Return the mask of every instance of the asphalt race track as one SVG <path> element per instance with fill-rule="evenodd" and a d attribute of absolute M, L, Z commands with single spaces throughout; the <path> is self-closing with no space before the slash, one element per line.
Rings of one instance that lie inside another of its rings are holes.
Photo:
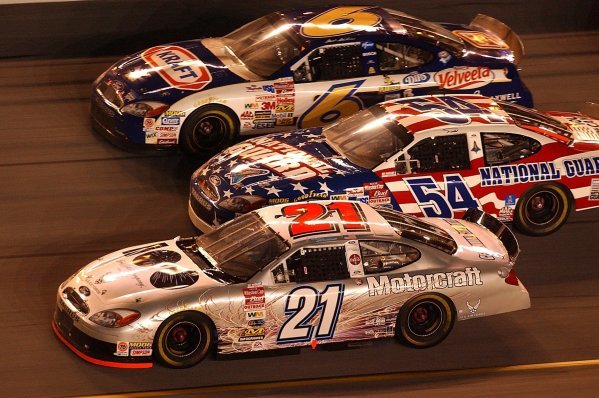
<path fill-rule="evenodd" d="M 373 395 L 388 396 L 403 392 L 411 396 L 596 396 L 599 388 L 599 256 L 599 209 L 573 214 L 568 224 L 554 235 L 544 238 L 519 237 L 523 251 L 517 266 L 518 274 L 530 290 L 533 308 L 529 310 L 458 323 L 449 338 L 441 345 L 425 351 L 404 348 L 390 340 L 347 351 L 315 351 L 307 349 L 296 355 L 230 360 L 207 360 L 195 368 L 177 371 L 158 366 L 147 370 L 121 370 L 96 366 L 80 360 L 54 337 L 50 324 L 57 286 L 80 267 L 107 252 L 135 244 L 196 234 L 186 214 L 189 175 L 200 162 L 172 153 L 132 153 L 119 150 L 92 133 L 88 118 L 88 99 L 91 81 L 117 58 L 90 59 L 30 60 L 0 60 L 0 103 L 3 115 L 0 124 L 0 342 L 0 395 L 5 396 L 72 396 L 155 391 L 141 396 L 157 395 L 159 390 L 186 396 L 195 393 L 210 395 L 312 395 L 320 393 L 347 396 Z M 538 109 L 577 110 L 584 100 L 599 100 L 599 33 L 524 36 L 528 54 L 522 65 L 524 79 L 534 94 Z M 257 382 L 267 384 L 207 390 L 176 390 Z M 365 376 L 375 374 L 391 374 L 385 377 L 333 379 L 340 376 Z M 548 364 L 532 367 L 504 368 L 512 365 Z M 298 383 L 270 383 L 303 380 Z"/>

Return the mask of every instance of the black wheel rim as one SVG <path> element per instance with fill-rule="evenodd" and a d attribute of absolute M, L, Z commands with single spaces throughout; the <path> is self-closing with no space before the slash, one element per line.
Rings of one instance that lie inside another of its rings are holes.
<path fill-rule="evenodd" d="M 545 225 L 553 221 L 558 216 L 559 210 L 559 201 L 555 193 L 548 191 L 541 191 L 529 198 L 525 205 L 526 217 L 532 223 L 538 225 Z"/>
<path fill-rule="evenodd" d="M 220 146 L 227 136 L 227 122 L 220 117 L 213 115 L 208 115 L 201 118 L 198 123 L 194 127 L 192 137 L 193 145 L 198 148 L 214 148 Z"/>
<path fill-rule="evenodd" d="M 181 321 L 171 326 L 166 333 L 166 338 L 165 347 L 169 354 L 174 357 L 187 357 L 196 351 L 202 342 L 202 336 L 199 327 L 194 323 L 186 321 Z"/>
<path fill-rule="evenodd" d="M 442 325 L 444 318 L 443 312 L 441 308 L 437 303 L 430 301 L 426 301 L 418 304 L 412 308 L 408 316 L 408 328 L 412 334 L 421 337 L 426 337 L 435 333 Z"/>

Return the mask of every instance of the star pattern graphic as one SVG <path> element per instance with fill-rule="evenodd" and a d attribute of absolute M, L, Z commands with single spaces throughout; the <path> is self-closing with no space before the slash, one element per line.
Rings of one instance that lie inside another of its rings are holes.
<path fill-rule="evenodd" d="M 252 195 L 253 193 L 253 187 L 251 185 L 247 185 L 249 186 L 245 187 L 245 191 L 248 195 Z"/>
<path fill-rule="evenodd" d="M 279 197 L 279 193 L 282 191 L 273 186 L 268 187 L 270 188 L 264 188 L 267 190 L 267 194 L 270 195 L 274 195 L 277 197 Z"/>
<path fill-rule="evenodd" d="M 334 191 L 332 190 L 328 187 L 326 182 L 319 182 L 320 188 L 320 190 L 327 194 L 327 197 L 331 191 L 332 192 Z"/>
<path fill-rule="evenodd" d="M 213 169 L 213 173 L 220 173 L 222 171 L 222 167 L 218 166 L 217 168 Z"/>
<path fill-rule="evenodd" d="M 328 174 L 323 174 L 319 176 L 321 177 L 320 178 L 324 180 L 325 179 L 331 178 L 333 177 Z"/>
<path fill-rule="evenodd" d="M 291 184 L 293 188 L 293 190 L 296 190 L 302 193 L 303 194 L 305 194 L 305 191 L 308 189 L 300 184 L 302 183 L 300 182 L 299 182 L 295 184 Z"/>
<path fill-rule="evenodd" d="M 230 198 L 232 195 L 232 193 L 230 189 L 228 189 L 223 191 L 223 196 L 226 198 Z"/>

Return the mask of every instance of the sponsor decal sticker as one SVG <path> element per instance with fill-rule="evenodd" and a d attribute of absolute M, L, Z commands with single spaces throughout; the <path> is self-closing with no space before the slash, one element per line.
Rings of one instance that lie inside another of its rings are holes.
<path fill-rule="evenodd" d="M 490 68 L 479 66 L 477 67 L 454 67 L 440 71 L 435 74 L 435 80 L 441 89 L 470 89 L 482 87 L 494 80 L 494 75 Z"/>
<path fill-rule="evenodd" d="M 168 110 L 164 112 L 164 115 L 168 117 L 183 117 L 185 116 L 185 112 L 184 111 Z"/>
<path fill-rule="evenodd" d="M 155 119 L 151 118 L 144 118 L 143 123 L 144 128 L 150 128 L 154 127 L 155 121 Z"/>
<path fill-rule="evenodd" d="M 118 341 L 116 345 L 116 351 L 113 355 L 120 356 L 128 356 L 129 354 L 129 343 L 127 342 L 122 341 Z"/>
<path fill-rule="evenodd" d="M 599 201 L 599 179 L 593 178 L 591 183 L 591 187 L 589 196 L 589 200 L 592 201 Z"/>
<path fill-rule="evenodd" d="M 212 81 L 212 77 L 206 65 L 188 50 L 182 47 L 172 45 L 170 46 L 156 46 L 146 50 L 141 55 L 142 59 L 148 64 L 171 86 L 183 90 L 201 90 L 205 87 Z"/>
<path fill-rule="evenodd" d="M 161 120 L 162 125 L 179 125 L 180 123 L 180 118 L 178 117 L 162 117 Z"/>
<path fill-rule="evenodd" d="M 480 31 L 468 30 L 454 30 L 451 32 L 460 37 L 472 45 L 478 48 L 483 49 L 502 50 L 506 50 L 510 47 L 502 40 L 498 37 L 489 33 Z"/>
<path fill-rule="evenodd" d="M 475 267 L 468 267 L 461 271 L 443 272 L 415 275 L 411 275 L 405 272 L 402 276 L 390 277 L 385 275 L 381 276 L 367 277 L 368 291 L 370 296 L 385 295 L 430 290 L 438 290 L 456 287 L 462 287 L 483 285 L 480 270 Z"/>
<path fill-rule="evenodd" d="M 269 172 L 268 170 L 251 168 L 245 165 L 241 165 L 234 168 L 231 172 L 226 174 L 225 177 L 228 177 L 230 180 L 230 184 L 233 185 L 237 184 L 247 178 L 268 174 Z"/>

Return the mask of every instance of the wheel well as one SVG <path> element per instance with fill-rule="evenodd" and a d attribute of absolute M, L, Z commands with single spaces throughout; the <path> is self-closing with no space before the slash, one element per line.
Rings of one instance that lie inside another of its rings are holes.
<path fill-rule="evenodd" d="M 570 209 L 575 209 L 575 199 L 571 190 L 567 186 L 562 183 L 558 181 L 548 181 L 546 182 L 538 183 L 525 190 L 523 194 L 518 199 L 517 205 L 521 204 L 520 203 L 520 199 L 529 192 L 533 189 L 543 188 L 544 187 L 553 185 L 558 187 L 563 190 L 566 194 L 568 198 Z"/>
<path fill-rule="evenodd" d="M 215 345 L 218 340 L 217 330 L 215 324 L 211 318 L 203 312 L 196 310 L 186 310 L 184 311 L 176 312 L 165 319 L 160 323 L 159 328 L 167 321 L 172 317 L 179 316 L 188 314 L 197 316 L 201 316 L 204 321 L 206 321 L 214 338 L 212 344 Z M 153 344 L 156 344 L 156 339 L 159 333 L 155 333 L 153 340 Z M 211 347 L 212 351 L 215 347 Z"/>
<path fill-rule="evenodd" d="M 457 310 L 454 301 L 449 297 L 441 293 L 428 291 L 426 292 L 420 293 L 412 297 L 405 302 L 400 309 L 398 313 L 398 318 L 402 311 L 409 305 L 413 302 L 417 300 L 421 297 L 425 295 L 432 295 L 437 296 L 443 299 L 449 303 L 452 312 L 452 316 L 455 322 L 457 314 Z"/>
<path fill-rule="evenodd" d="M 192 111 L 185 119 L 182 126 L 181 125 L 181 130 L 183 130 L 187 122 L 191 116 L 202 111 L 219 110 L 223 111 L 230 114 L 233 118 L 236 124 L 238 129 L 240 129 L 241 121 L 239 117 L 235 111 L 231 108 L 227 106 L 217 103 L 210 103 L 201 106 Z"/>

